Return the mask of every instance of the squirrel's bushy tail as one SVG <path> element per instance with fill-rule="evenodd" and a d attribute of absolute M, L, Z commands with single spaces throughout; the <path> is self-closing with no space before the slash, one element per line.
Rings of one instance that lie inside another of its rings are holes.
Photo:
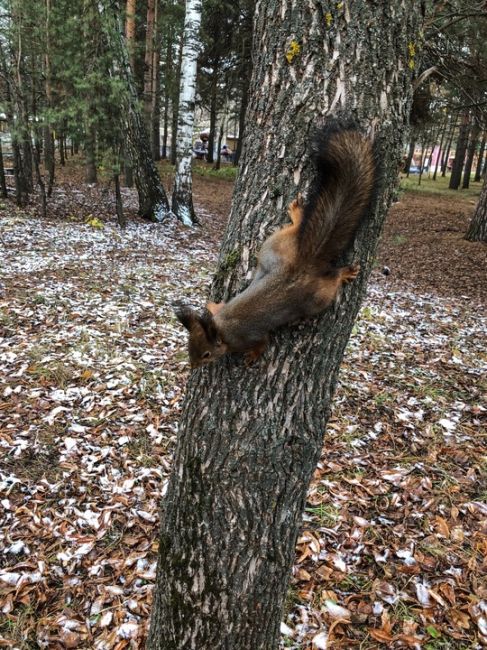
<path fill-rule="evenodd" d="M 376 166 L 372 143 L 355 129 L 332 121 L 317 134 L 313 147 L 317 176 L 311 190 L 309 199 L 304 207 L 304 213 L 299 232 L 298 249 L 300 259 L 309 264 L 334 262 L 352 241 L 361 219 L 371 200 L 376 178 Z"/>

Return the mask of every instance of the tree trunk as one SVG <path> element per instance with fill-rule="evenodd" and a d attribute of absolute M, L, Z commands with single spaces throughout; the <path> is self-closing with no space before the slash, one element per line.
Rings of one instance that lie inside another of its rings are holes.
<path fill-rule="evenodd" d="M 157 161 L 161 160 L 160 124 L 161 118 L 161 108 L 160 85 L 160 59 L 159 61 L 160 50 L 157 50 L 157 64 L 155 68 L 155 78 L 154 83 L 155 87 L 154 98 L 154 104 L 152 116 L 152 142 L 153 158 Z"/>
<path fill-rule="evenodd" d="M 467 157 L 464 170 L 462 188 L 467 189 L 469 188 L 471 172 L 475 153 L 477 146 L 480 133 L 480 127 L 477 121 L 475 120 L 472 126 L 470 137 L 470 141 L 468 146 Z"/>
<path fill-rule="evenodd" d="M 53 133 L 50 127 L 47 124 L 44 128 L 44 165 L 48 175 L 47 190 L 47 195 L 51 197 L 54 183 L 55 173 L 54 141 Z"/>
<path fill-rule="evenodd" d="M 125 31 L 127 42 L 127 46 L 129 58 L 129 61 L 133 74 L 135 70 L 135 45 L 136 23 L 136 0 L 126 0 L 126 14 Z"/>
<path fill-rule="evenodd" d="M 177 157 L 177 140 L 178 128 L 179 112 L 180 90 L 182 64 L 183 48 L 183 38 L 181 35 L 178 54 L 178 62 L 174 87 L 174 90 L 172 98 L 172 119 L 171 142 L 171 152 L 170 161 L 172 165 L 176 165 Z"/>
<path fill-rule="evenodd" d="M 94 125 L 88 125 L 85 140 L 85 182 L 89 184 L 93 184 L 97 183 L 96 149 L 96 131 Z"/>
<path fill-rule="evenodd" d="M 217 120 L 217 105 L 218 75 L 219 71 L 217 67 L 221 64 L 217 58 L 212 65 L 211 87 L 210 98 L 210 124 L 208 142 L 208 147 L 207 162 L 212 163 L 214 162 L 214 158 Z"/>
<path fill-rule="evenodd" d="M 433 176 L 433 180 L 436 180 L 437 174 L 438 169 L 440 164 L 440 160 L 443 150 L 443 146 L 446 133 L 448 126 L 449 115 L 446 115 L 444 124 L 442 130 L 440 140 L 434 172 Z"/>
<path fill-rule="evenodd" d="M 163 128 L 162 151 L 162 156 L 161 154 L 162 159 L 166 159 L 167 157 L 168 128 L 169 126 L 169 98 L 167 90 L 164 95 L 164 107 Z"/>
<path fill-rule="evenodd" d="M 187 0 L 184 30 L 178 117 L 178 124 L 176 148 L 176 169 L 173 188 L 172 201 L 172 210 L 185 225 L 193 225 L 196 221 L 192 196 L 192 182 L 193 132 L 195 105 L 197 60 L 199 45 L 199 32 L 201 20 L 202 0 Z"/>
<path fill-rule="evenodd" d="M 120 181 L 119 174 L 115 172 L 114 176 L 115 196 L 115 204 L 116 210 L 117 220 L 121 228 L 125 230 L 126 224 L 126 218 L 123 209 L 123 204 L 120 186 Z"/>
<path fill-rule="evenodd" d="M 249 5 L 244 18 L 244 27 L 245 35 L 242 41 L 242 49 L 241 56 L 242 62 L 240 74 L 241 78 L 241 98 L 239 112 L 239 121 L 237 146 L 233 158 L 234 167 L 238 165 L 241 157 L 244 138 L 245 122 L 249 93 L 249 86 L 252 73 L 252 58 L 251 54 L 252 48 L 252 23 L 253 13 Z"/>
<path fill-rule="evenodd" d="M 448 162 L 449 158 L 455 130 L 457 126 L 458 118 L 458 114 L 452 121 L 450 131 L 447 140 L 447 144 L 444 155 L 442 160 L 441 171 L 441 176 L 445 177 L 448 166 Z"/>
<path fill-rule="evenodd" d="M 143 217 L 156 222 L 160 222 L 167 216 L 171 214 L 170 207 L 157 170 L 152 157 L 149 134 L 145 128 L 139 106 L 137 92 L 131 68 L 128 60 L 126 44 L 119 23 L 119 15 L 115 7 L 115 11 L 110 7 L 110 19 L 104 21 L 107 38 L 113 40 L 113 47 L 127 91 L 126 102 L 124 109 L 124 115 L 126 130 L 126 140 L 125 145 L 131 159 L 139 201 L 139 214 Z"/>
<path fill-rule="evenodd" d="M 50 50 L 51 42 L 51 30 L 50 26 L 51 20 L 51 0 L 46 0 L 46 12 L 45 35 L 46 40 L 44 61 L 45 73 L 45 89 L 48 112 L 52 107 L 53 100 L 52 95 L 51 64 Z M 55 173 L 54 137 L 51 124 L 48 122 L 44 128 L 44 165 L 47 172 L 47 196 L 51 198 L 54 183 Z"/>
<path fill-rule="evenodd" d="M 470 241 L 474 241 L 487 242 L 487 177 L 486 175 L 480 197 L 477 206 L 470 224 L 465 238 Z"/>
<path fill-rule="evenodd" d="M 224 133 L 225 123 L 225 118 L 223 118 L 220 127 L 216 152 L 217 150 L 216 160 L 214 166 L 214 170 L 219 170 L 221 166 L 221 150 L 223 137 Z"/>
<path fill-rule="evenodd" d="M 153 69 L 154 63 L 154 53 L 155 45 L 154 41 L 155 21 L 155 8 L 156 0 L 147 0 L 146 43 L 144 65 L 144 90 L 143 94 L 144 116 L 145 125 L 148 133 L 151 133 L 152 127 L 153 96 L 154 90 L 153 84 L 154 80 L 154 73 Z"/>
<path fill-rule="evenodd" d="M 60 160 L 60 164 L 63 168 L 65 165 L 65 155 L 64 140 L 64 136 L 62 130 L 59 134 L 58 140 L 58 144 Z"/>
<path fill-rule="evenodd" d="M 44 180 L 40 171 L 40 146 L 35 146 L 33 154 L 36 177 L 37 184 L 38 184 L 41 197 L 41 214 L 44 219 L 47 217 L 47 196 L 45 184 Z"/>
<path fill-rule="evenodd" d="M 474 180 L 474 182 L 480 182 L 481 178 L 482 165 L 486 144 L 486 137 L 484 133 L 481 143 L 479 151 L 478 158 Z"/>
<path fill-rule="evenodd" d="M 404 168 L 405 173 L 406 171 L 406 176 L 409 177 L 410 169 L 414 154 L 416 142 L 415 136 L 409 143 L 408 152 L 405 163 Z"/>
<path fill-rule="evenodd" d="M 274 0 L 260 0 L 256 13 L 253 72 L 247 118 L 246 137 L 230 220 L 221 250 L 212 298 L 227 299 L 245 286 L 259 246 L 271 230 L 287 221 L 286 207 L 299 191 L 307 190 L 313 172 L 307 145 L 314 129 L 327 116 L 339 112 L 374 133 L 377 158 L 381 163 L 376 195 L 346 261 L 361 258 L 361 277 L 345 291 L 341 301 L 319 318 L 277 331 L 266 354 L 249 370 L 237 355 L 192 373 L 188 383 L 172 473 L 165 500 L 159 550 L 159 564 L 148 645 L 149 650 L 274 650 L 277 646 L 284 601 L 308 485 L 321 452 L 323 435 L 342 356 L 361 302 L 385 214 L 394 194 L 411 104 L 411 67 L 408 63 L 408 43 L 416 43 L 420 13 L 417 2 L 374 3 L 364 0 L 329 6 L 331 19 L 324 20 L 321 3 L 278 3 Z M 283 48 L 283 35 L 290 35 Z"/>
<path fill-rule="evenodd" d="M 6 184 L 3 154 L 1 138 L 0 139 L 0 194 L 2 198 L 8 198 L 8 193 Z"/>
<path fill-rule="evenodd" d="M 462 119 L 462 122 L 460 126 L 455 155 L 449 185 L 449 189 L 458 189 L 460 185 L 467 146 L 470 126 L 470 117 L 468 113 L 465 113 Z"/>

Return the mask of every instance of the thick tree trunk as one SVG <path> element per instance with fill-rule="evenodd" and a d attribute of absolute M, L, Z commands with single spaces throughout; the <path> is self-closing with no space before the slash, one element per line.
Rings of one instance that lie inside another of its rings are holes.
<path fill-rule="evenodd" d="M 323 434 L 342 356 L 364 293 L 382 223 L 396 187 L 412 93 L 407 43 L 416 42 L 420 12 L 418 2 L 380 3 L 357 0 L 353 3 L 327 4 L 331 16 L 325 21 L 321 3 L 278 3 L 274 0 L 259 0 L 256 12 L 253 73 L 247 119 L 248 128 L 229 224 L 221 251 L 213 298 L 226 299 L 246 286 L 261 241 L 276 227 L 287 222 L 286 207 L 299 191 L 306 191 L 313 173 L 307 146 L 312 133 L 325 117 L 340 112 L 373 133 L 381 168 L 374 204 L 359 231 L 353 253 L 349 250 L 346 260 L 360 259 L 362 269 L 359 280 L 346 290 L 340 302 L 319 318 L 282 329 L 273 336 L 270 348 L 252 368 L 246 368 L 241 358 L 230 358 L 192 373 L 187 388 L 174 463 L 164 507 L 160 541 L 159 564 L 148 646 L 149 650 L 273 650 L 277 645 L 284 601 L 308 484 L 321 452 Z"/>
<path fill-rule="evenodd" d="M 470 117 L 468 113 L 464 114 L 464 115 L 460 126 L 455 155 L 449 185 L 449 189 L 458 189 L 460 185 L 467 146 L 470 127 Z"/>
<path fill-rule="evenodd" d="M 471 174 L 473 162 L 474 157 L 477 146 L 480 133 L 480 127 L 475 119 L 471 130 L 470 137 L 464 171 L 463 177 L 462 188 L 467 190 L 469 187 Z"/>
<path fill-rule="evenodd" d="M 470 224 L 465 238 L 470 241 L 476 241 L 487 242 L 487 176 L 486 176 L 478 203 L 471 222 Z"/>
<path fill-rule="evenodd" d="M 483 160 L 486 144 L 486 137 L 484 133 L 481 143 L 479 151 L 478 158 L 474 180 L 474 182 L 480 182 L 481 178 L 482 166 Z"/>
<path fill-rule="evenodd" d="M 172 197 L 172 210 L 185 225 L 192 225 L 197 221 L 194 210 L 192 195 L 192 182 L 193 132 L 195 105 L 197 60 L 199 48 L 199 33 L 201 20 L 202 0 L 187 0 L 184 30 L 178 117 L 178 124 L 176 148 L 176 169 Z"/>

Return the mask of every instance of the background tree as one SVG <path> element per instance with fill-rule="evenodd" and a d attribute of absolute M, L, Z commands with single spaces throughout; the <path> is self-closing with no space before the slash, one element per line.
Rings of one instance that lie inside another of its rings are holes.
<path fill-rule="evenodd" d="M 270 230 L 286 221 L 286 204 L 308 186 L 312 172 L 307 145 L 312 132 L 324 117 L 339 111 L 374 133 L 378 156 L 382 164 L 375 203 L 357 238 L 355 249 L 363 267 L 360 279 L 345 295 L 342 302 L 318 319 L 278 332 L 265 356 L 250 370 L 238 359 L 229 359 L 192 374 L 188 384 L 173 471 L 165 503 L 160 542 L 158 575 L 148 648 L 250 648 L 256 650 L 276 648 L 284 599 L 308 483 L 320 455 L 322 439 L 340 362 L 363 294 L 381 225 L 395 190 L 412 92 L 411 77 L 416 66 L 419 3 L 410 1 L 384 6 L 359 0 L 353 3 L 276 7 L 274 0 L 261 0 L 257 10 L 254 37 L 254 66 L 247 118 L 248 131 L 229 224 L 223 244 L 212 296 L 223 300 L 245 287 L 260 243 Z"/>
<path fill-rule="evenodd" d="M 465 238 L 470 241 L 478 241 L 487 242 L 487 176 L 486 176 L 478 203 Z"/>
<path fill-rule="evenodd" d="M 190 225 L 196 221 L 192 196 L 192 172 L 191 168 L 193 147 L 192 142 L 195 106 L 197 59 L 199 48 L 199 34 L 202 7 L 201 0 L 187 0 L 186 7 L 182 56 L 180 90 L 178 116 L 178 127 L 176 147 L 177 154 L 176 169 L 172 197 L 172 210 L 183 223 Z"/>

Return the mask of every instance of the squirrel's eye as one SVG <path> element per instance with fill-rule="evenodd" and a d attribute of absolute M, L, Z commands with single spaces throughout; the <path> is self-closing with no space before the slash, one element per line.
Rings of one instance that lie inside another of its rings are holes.
<path fill-rule="evenodd" d="M 211 354 L 211 352 L 209 351 L 205 351 L 207 352 L 204 352 L 201 358 L 204 359 L 206 359 L 210 358 Z"/>

